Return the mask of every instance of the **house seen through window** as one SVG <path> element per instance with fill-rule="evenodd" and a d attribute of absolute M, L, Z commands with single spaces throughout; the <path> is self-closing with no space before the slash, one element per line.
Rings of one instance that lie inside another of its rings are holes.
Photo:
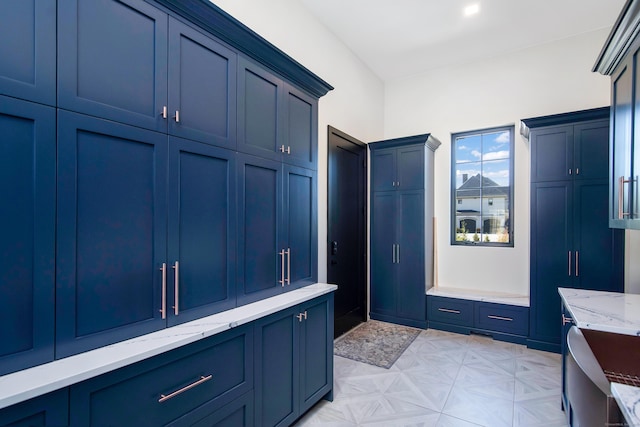
<path fill-rule="evenodd" d="M 463 245 L 472 244 L 490 246 L 513 246 L 512 220 L 513 216 L 513 140 L 514 130 L 512 126 L 452 134 L 452 228 L 451 243 Z"/>

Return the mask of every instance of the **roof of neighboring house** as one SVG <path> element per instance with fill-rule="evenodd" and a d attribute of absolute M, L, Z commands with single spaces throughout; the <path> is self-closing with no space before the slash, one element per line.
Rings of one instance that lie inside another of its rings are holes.
<path fill-rule="evenodd" d="M 494 181 L 478 174 L 466 180 L 456 191 L 456 198 L 476 198 L 480 197 L 480 191 L 482 186 L 482 197 L 509 197 L 510 191 L 509 186 L 500 186 Z"/>

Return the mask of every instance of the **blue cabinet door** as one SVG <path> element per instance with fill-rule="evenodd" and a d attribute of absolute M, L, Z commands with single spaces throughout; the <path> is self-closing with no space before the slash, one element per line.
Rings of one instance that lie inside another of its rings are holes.
<path fill-rule="evenodd" d="M 283 81 L 262 68 L 239 56 L 238 61 L 238 111 L 237 115 L 238 125 L 238 151 L 274 160 L 281 160 L 284 148 L 284 144 L 282 135 Z"/>
<path fill-rule="evenodd" d="M 57 357 L 65 356 L 163 328 L 167 323 L 162 317 L 162 276 L 160 267 L 166 260 L 166 195 L 167 141 L 166 135 L 60 110 L 58 114 L 58 201 L 56 295 L 56 329 Z"/>
<path fill-rule="evenodd" d="M 187 140 L 169 137 L 169 166 L 168 253 L 167 262 L 172 267 L 168 283 L 169 326 L 235 307 L 236 239 L 236 187 L 235 152 Z"/>
<path fill-rule="evenodd" d="M 167 43 L 168 15 L 143 0 L 97 0 L 89 2 L 78 0 L 59 0 L 58 7 L 58 104 L 62 108 L 159 131 L 167 131 L 167 120 L 161 115 L 167 99 Z"/>
<path fill-rule="evenodd" d="M 69 388 L 64 388 L 26 401 L 0 410 L 0 422 L 3 427 L 44 427 L 69 426 Z"/>
<path fill-rule="evenodd" d="M 397 148 L 396 185 L 396 190 L 403 191 L 424 189 L 425 183 L 425 148 L 423 144 Z"/>
<path fill-rule="evenodd" d="M 608 228 L 608 180 L 574 180 L 573 202 L 574 210 L 573 222 L 574 248 L 572 273 L 574 281 L 573 286 L 582 289 L 598 290 L 620 292 L 624 292 L 624 230 Z"/>
<path fill-rule="evenodd" d="M 0 308 L 3 322 L 0 332 L 0 375 L 53 360 L 54 319 L 55 229 L 55 190 L 56 156 L 55 109 L 7 97 L 0 96 L 0 191 L 5 201 L 0 207 L 0 220 L 4 229 L 0 243 Z"/>
<path fill-rule="evenodd" d="M 56 83 L 56 0 L 5 0 L 0 3 L 0 38 L 3 42 L 0 47 L 0 94 L 7 95 L 49 105 L 55 105 Z"/>
<path fill-rule="evenodd" d="M 317 100 L 296 89 L 290 85 L 285 85 L 284 122 L 283 143 L 286 149 L 282 157 L 284 162 L 312 169 L 317 169 Z"/>
<path fill-rule="evenodd" d="M 596 179 L 607 180 L 609 163 L 603 159 L 609 159 L 608 143 L 609 139 L 609 120 L 600 120 L 575 125 L 573 130 L 574 138 L 574 179 L 584 180 L 588 179 L 591 180 Z"/>
<path fill-rule="evenodd" d="M 574 132 L 572 124 L 564 126 L 554 126 L 547 128 L 537 130 L 531 134 L 530 141 L 531 151 L 531 182 L 553 181 L 568 179 L 572 177 L 574 165 L 573 159 L 574 155 Z"/>
<path fill-rule="evenodd" d="M 237 298 L 238 304 L 244 304 L 278 294 L 285 289 L 286 255 L 281 241 L 282 207 L 282 166 L 280 162 L 239 154 L 238 159 L 238 253 Z"/>
<path fill-rule="evenodd" d="M 377 192 L 372 194 L 371 239 L 371 294 L 370 298 L 371 312 L 384 315 L 395 315 L 397 311 L 397 304 L 396 279 L 397 275 L 396 252 L 396 235 L 397 193 L 391 192 Z"/>
<path fill-rule="evenodd" d="M 299 319 L 300 331 L 300 414 L 304 413 L 326 395 L 332 391 L 333 385 L 333 318 L 334 306 L 333 293 L 326 296 L 318 298 L 301 305 L 300 312 L 305 315 Z"/>
<path fill-rule="evenodd" d="M 255 419 L 255 426 L 262 427 L 288 426 L 297 418 L 300 410 L 299 387 L 300 345 L 299 322 L 300 307 L 296 306 L 282 311 L 255 322 L 255 381 L 254 385 L 256 414 Z"/>
<path fill-rule="evenodd" d="M 397 181 L 396 176 L 396 164 L 397 150 L 393 148 L 385 149 L 372 150 L 371 159 L 372 157 L 372 169 L 375 173 L 372 174 L 372 191 L 390 191 L 395 190 Z"/>
<path fill-rule="evenodd" d="M 169 22 L 169 62 L 168 66 L 169 92 L 168 122 L 170 134 L 232 149 L 236 149 L 236 71 L 237 61 L 235 52 L 188 26 L 170 17 Z"/>
<path fill-rule="evenodd" d="M 531 301 L 530 312 L 530 331 L 529 338 L 544 349 L 560 352 L 560 329 L 559 325 L 560 311 L 560 299 L 557 289 L 561 287 L 569 287 L 573 285 L 574 258 L 575 254 L 572 247 L 573 238 L 571 225 L 573 208 L 572 196 L 573 188 L 572 181 L 564 181 L 534 183 L 531 188 L 531 244 L 530 297 Z"/>
<path fill-rule="evenodd" d="M 397 228 L 398 233 L 396 255 L 397 274 L 396 279 L 397 309 L 397 316 L 421 322 L 426 322 L 425 259 L 425 210 L 424 191 L 420 190 L 400 191 L 398 195 L 398 206 L 396 215 L 398 223 Z"/>
<path fill-rule="evenodd" d="M 283 206 L 282 211 L 283 225 L 281 229 L 281 248 L 287 250 L 285 278 L 287 282 L 287 287 L 294 288 L 317 282 L 317 205 L 316 172 L 308 169 L 285 165 L 283 169 Z"/>

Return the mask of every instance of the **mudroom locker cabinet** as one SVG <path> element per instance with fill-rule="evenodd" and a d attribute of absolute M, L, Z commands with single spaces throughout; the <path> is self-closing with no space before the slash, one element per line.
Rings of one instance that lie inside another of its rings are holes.
<path fill-rule="evenodd" d="M 440 143 L 430 133 L 368 144 L 371 151 L 371 285 L 370 315 L 372 319 L 386 321 L 418 327 L 426 328 L 426 289 L 431 284 L 433 271 L 433 156 Z"/>

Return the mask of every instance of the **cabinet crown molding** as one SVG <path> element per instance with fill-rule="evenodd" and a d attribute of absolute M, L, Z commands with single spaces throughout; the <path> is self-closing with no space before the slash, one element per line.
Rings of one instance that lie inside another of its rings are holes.
<path fill-rule="evenodd" d="M 209 1 L 205 0 L 156 0 L 158 3 L 188 20 L 196 24 L 211 34 L 294 83 L 314 97 L 320 98 L 335 88 L 323 80 L 272 44 L 236 19 Z"/>
<path fill-rule="evenodd" d="M 635 38 L 640 32 L 640 0 L 627 0 L 608 37 L 592 69 L 593 72 L 598 72 L 604 75 L 611 75 L 630 48 Z"/>
<path fill-rule="evenodd" d="M 535 128 L 559 125 L 599 119 L 609 119 L 610 115 L 610 107 L 607 106 L 598 108 L 565 113 L 544 116 L 522 119 L 520 122 L 520 134 L 526 138 L 529 139 L 530 130 Z"/>
<path fill-rule="evenodd" d="M 388 148 L 404 145 L 421 143 L 426 145 L 430 149 L 435 152 L 435 150 L 442 144 L 439 140 L 429 133 L 418 135 L 398 138 L 372 142 L 368 144 L 371 150 L 377 149 Z"/>

